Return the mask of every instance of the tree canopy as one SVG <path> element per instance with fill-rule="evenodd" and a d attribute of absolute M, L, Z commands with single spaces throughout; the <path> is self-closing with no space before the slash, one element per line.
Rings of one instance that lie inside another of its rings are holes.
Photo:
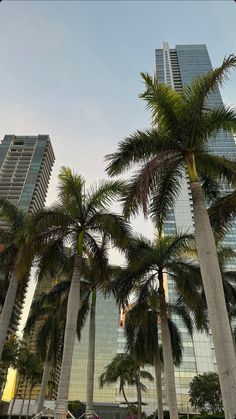
<path fill-rule="evenodd" d="M 191 406 L 200 411 L 200 413 L 209 413 L 218 414 L 223 413 L 223 406 L 218 374 L 214 372 L 209 372 L 201 375 L 195 376 L 190 384 L 190 388 L 189 393 Z"/>

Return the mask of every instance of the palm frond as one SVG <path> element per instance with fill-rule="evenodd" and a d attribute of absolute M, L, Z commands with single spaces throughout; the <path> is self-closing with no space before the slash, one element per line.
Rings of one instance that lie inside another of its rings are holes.
<path fill-rule="evenodd" d="M 236 56 L 230 55 L 229 57 L 225 58 L 221 66 L 211 71 L 204 75 L 200 76 L 189 86 L 187 86 L 183 89 L 182 94 L 185 103 L 187 113 L 193 122 L 192 127 L 192 145 L 193 145 L 198 125 L 204 111 L 204 106 L 210 94 L 214 92 L 217 88 L 221 86 L 228 75 L 230 69 L 236 67 Z"/>
<path fill-rule="evenodd" d="M 141 378 L 149 381 L 152 382 L 154 381 L 154 379 L 152 375 L 152 374 L 147 371 L 141 370 L 140 372 L 140 376 Z"/>
<path fill-rule="evenodd" d="M 132 240 L 132 229 L 130 225 L 123 216 L 113 213 L 100 212 L 102 213 L 97 213 L 90 219 L 91 231 L 96 230 L 97 232 L 101 231 L 101 235 L 105 234 L 107 238 L 109 238 L 113 244 L 121 250 L 126 251 Z"/>
<path fill-rule="evenodd" d="M 191 315 L 189 310 L 186 304 L 181 303 L 178 301 L 179 302 L 173 304 L 168 303 L 168 309 L 170 309 L 172 313 L 173 313 L 180 317 L 183 323 L 188 331 L 188 332 L 191 336 L 193 332 L 193 324 Z"/>
<path fill-rule="evenodd" d="M 88 292 L 81 302 L 81 304 L 78 315 L 77 324 L 77 328 L 76 330 L 78 339 L 80 340 L 81 338 L 81 334 L 82 330 L 85 325 L 86 321 L 90 308 L 90 302 L 89 304 L 90 296 L 90 292 Z"/>
<path fill-rule="evenodd" d="M 213 203 L 208 210 L 208 212 L 210 219 L 211 225 L 215 233 L 219 237 L 223 237 L 227 233 L 231 226 L 233 221 L 236 216 L 236 191 L 234 191 L 220 198 Z"/>
<path fill-rule="evenodd" d="M 164 84 L 159 83 L 157 77 L 152 77 L 146 73 L 140 73 L 145 83 L 146 90 L 139 97 L 143 99 L 147 102 L 147 109 L 151 111 L 153 125 L 157 124 L 162 127 L 167 131 L 175 133 L 176 128 L 178 125 L 177 121 L 178 117 L 175 111 L 178 107 L 182 105 L 182 100 L 181 95 L 172 88 Z"/>
<path fill-rule="evenodd" d="M 179 366 L 181 364 L 183 355 L 183 349 L 182 338 L 181 333 L 174 322 L 170 319 L 168 319 L 168 325 L 170 333 L 172 350 L 174 362 L 175 366 Z"/>
<path fill-rule="evenodd" d="M 170 146 L 170 137 L 163 133 L 158 129 L 151 129 L 143 131 L 138 130 L 132 135 L 126 138 L 118 144 L 118 151 L 112 154 L 107 155 L 105 158 L 108 163 L 106 170 L 109 176 L 113 176 L 117 175 L 126 170 L 128 170 L 136 163 L 145 163 L 149 159 L 153 157 L 158 153 L 162 151 L 173 149 L 173 141 Z"/>
<path fill-rule="evenodd" d="M 25 217 L 26 217 L 26 213 L 18 208 L 8 200 L 6 199 L 0 198 L 0 216 L 8 225 L 11 228 L 15 231 L 23 226 Z"/>
<path fill-rule="evenodd" d="M 175 164 L 174 167 L 178 169 L 178 166 L 181 162 L 181 157 L 179 152 L 169 151 L 161 152 L 146 163 L 141 169 L 139 173 L 139 179 L 137 185 L 137 192 L 142 203 L 144 215 L 147 215 L 148 202 L 150 194 L 154 191 L 155 194 L 156 188 L 158 188 L 160 179 L 162 178 L 162 172 L 173 170 L 173 160 Z M 177 178 L 177 172 L 176 175 Z M 178 183 L 177 186 L 178 189 Z"/>
<path fill-rule="evenodd" d="M 201 124 L 204 126 L 199 128 L 204 130 L 205 133 L 208 137 L 209 145 L 213 139 L 213 137 L 219 130 L 223 130 L 231 133 L 236 131 L 236 109 L 229 106 L 222 105 L 212 109 L 205 109 L 204 114 L 201 119 Z"/>
<path fill-rule="evenodd" d="M 86 217 L 88 219 L 95 214 L 100 211 L 104 211 L 111 203 L 120 199 L 123 193 L 126 186 L 126 182 L 115 180 L 117 181 L 104 181 L 99 183 L 101 184 L 91 186 L 90 188 L 86 193 L 86 201 L 85 205 Z"/>
<path fill-rule="evenodd" d="M 197 157 L 197 168 L 199 168 L 201 173 L 205 172 L 205 175 L 211 178 L 220 182 L 226 181 L 229 185 L 235 185 L 236 181 L 236 161 L 231 160 L 224 157 L 218 156 L 206 152 L 204 153 L 200 153 Z"/>
<path fill-rule="evenodd" d="M 179 158 L 174 159 L 160 171 L 155 187 L 152 192 L 151 202 L 150 207 L 150 216 L 154 224 L 157 228 L 161 235 L 163 228 L 163 223 L 167 220 L 168 214 L 169 209 L 174 206 L 176 199 L 178 196 L 180 189 L 183 173 L 181 165 L 181 159 Z"/>
<path fill-rule="evenodd" d="M 209 204 L 220 198 L 221 194 L 220 186 L 218 181 L 212 177 L 203 172 L 203 175 L 200 171 L 200 173 L 198 173 L 201 180 L 202 187 L 206 198 Z"/>
<path fill-rule="evenodd" d="M 164 255 L 164 261 L 167 267 L 169 262 L 171 262 L 173 258 L 179 257 L 183 252 L 187 252 L 192 246 L 194 242 L 194 237 L 192 234 L 184 233 L 178 233 L 177 231 L 176 235 L 167 235 L 162 239 L 161 239 L 159 244 L 157 241 L 157 246 L 160 245 L 160 248 Z"/>
<path fill-rule="evenodd" d="M 82 176 L 77 173 L 73 173 L 71 169 L 66 167 L 62 167 L 60 171 L 58 176 L 59 180 L 58 193 L 59 199 L 63 206 L 73 208 L 79 212 L 81 218 L 83 211 L 83 200 L 85 196 L 85 190 L 84 192 L 85 185 L 85 181 Z"/>

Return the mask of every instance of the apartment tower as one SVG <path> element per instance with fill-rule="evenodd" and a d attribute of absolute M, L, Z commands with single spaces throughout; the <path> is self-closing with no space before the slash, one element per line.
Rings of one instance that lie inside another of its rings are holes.
<path fill-rule="evenodd" d="M 55 159 L 49 135 L 27 136 L 6 135 L 0 145 L 0 198 L 5 198 L 21 209 L 27 212 L 34 212 L 39 209 L 43 208 L 45 201 L 52 168 Z M 25 289 L 18 292 L 18 300 L 16 303 L 10 327 L 10 332 L 15 332 L 18 326 L 24 299 Z"/>

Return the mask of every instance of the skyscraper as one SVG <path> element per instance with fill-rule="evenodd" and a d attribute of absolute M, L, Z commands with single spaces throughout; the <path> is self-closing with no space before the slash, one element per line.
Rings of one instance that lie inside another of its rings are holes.
<path fill-rule="evenodd" d="M 156 74 L 160 83 L 163 83 L 171 87 L 180 92 L 184 86 L 190 83 L 198 76 L 206 73 L 212 69 L 212 67 L 206 45 L 178 45 L 174 48 L 170 49 L 168 43 L 164 42 L 163 48 L 155 50 L 155 58 Z M 204 333 L 194 332 L 192 338 L 188 333 L 182 322 L 179 318 L 174 318 L 181 332 L 183 341 L 184 353 L 183 361 L 179 368 L 175 368 L 177 398 L 179 411 L 186 411 L 190 410 L 188 393 L 189 389 L 189 384 L 193 377 L 204 372 L 217 370 L 214 348 L 211 335 L 208 336 Z M 174 207 L 169 209 L 168 218 L 165 224 L 164 230 L 166 234 L 174 234 L 176 230 L 194 232 L 193 208 L 190 187 L 187 177 L 184 177 L 182 184 L 182 188 Z M 221 130 L 210 142 L 211 151 L 215 154 L 232 158 L 236 156 L 236 144 L 232 135 Z M 148 403 L 147 410 L 152 411 L 156 408 L 155 389 L 154 384 L 148 384 L 148 390 L 143 396 L 143 401 Z M 222 98 L 218 89 L 208 98 L 208 107 L 215 107 L 222 104 Z M 234 223 L 229 233 L 225 239 L 225 243 L 236 249 L 236 223 Z M 168 295 L 170 299 L 174 297 L 174 283 L 168 278 Z M 123 350 L 125 343 L 121 327 L 119 330 L 119 351 Z M 165 384 L 163 381 L 164 393 L 163 391 L 165 408 L 168 408 L 165 391 Z M 236 268 L 236 264 L 232 264 L 231 268 Z M 135 400 L 135 394 L 133 394 L 133 400 Z"/>
<path fill-rule="evenodd" d="M 39 209 L 43 208 L 45 200 L 51 172 L 55 158 L 50 139 L 48 135 L 28 136 L 5 135 L 4 139 L 0 145 L 0 198 L 5 198 L 23 210 L 30 212 L 34 212 Z M 18 326 L 24 298 L 25 289 L 18 291 L 18 299 L 15 305 L 14 311 L 10 327 L 10 331 L 15 332 Z"/>
<path fill-rule="evenodd" d="M 25 136 L 6 135 L 0 145 L 0 198 L 5 198 L 21 209 L 30 212 L 34 212 L 39 209 L 43 208 L 45 201 L 52 168 L 55 158 L 49 135 Z M 9 328 L 9 333 L 14 333 L 17 331 L 20 319 L 26 291 L 26 286 L 18 286 L 17 299 L 15 304 L 11 321 Z"/>
<path fill-rule="evenodd" d="M 105 366 L 110 363 L 117 352 L 117 331 L 119 319 L 119 311 L 116 305 L 114 298 L 110 297 L 105 299 L 101 294 L 98 293 L 96 305 L 96 331 L 95 364 L 94 397 L 94 402 L 102 403 L 115 403 L 116 397 L 116 385 L 106 386 L 102 389 L 99 388 L 98 378 L 104 371 Z M 70 383 L 69 398 L 71 400 L 80 400 L 84 402 L 86 401 L 86 379 L 87 373 L 88 341 L 88 337 L 89 319 L 87 319 L 85 327 L 82 332 L 81 341 L 76 340 L 74 349 Z"/>
<path fill-rule="evenodd" d="M 49 135 L 27 136 L 6 135 L 0 145 L 0 197 L 9 199 L 14 204 L 20 208 L 27 211 L 33 212 L 38 209 L 43 208 L 45 200 L 50 177 L 51 171 L 55 158 L 50 140 Z"/>
<path fill-rule="evenodd" d="M 177 45 L 174 49 L 170 49 L 168 43 L 163 43 L 163 49 L 157 49 L 155 53 L 156 59 L 156 74 L 160 82 L 167 84 L 177 91 L 181 91 L 184 86 L 190 83 L 198 76 L 206 73 L 213 69 L 211 64 L 206 45 Z M 211 336 L 194 332 L 192 340 L 181 323 L 178 319 L 183 338 L 184 350 L 184 359 L 182 365 L 176 371 L 176 379 L 178 403 L 184 407 L 187 403 L 189 398 L 188 393 L 188 385 L 194 375 L 208 371 L 212 371 L 216 370 L 216 364 L 214 350 Z M 174 233 L 176 229 L 193 231 L 194 227 L 192 199 L 188 179 L 184 178 L 181 192 L 174 207 L 169 212 L 169 218 L 165 226 L 165 231 L 169 233 Z M 213 153 L 230 158 L 236 156 L 236 145 L 232 134 L 221 131 L 210 142 L 209 147 Z M 218 89 L 208 97 L 208 106 L 213 108 L 223 104 L 220 92 Z M 234 224 L 229 234 L 225 239 L 225 243 L 236 249 L 236 224 Z M 170 299 L 173 289 L 173 284 L 169 279 L 169 284 L 168 293 Z"/>

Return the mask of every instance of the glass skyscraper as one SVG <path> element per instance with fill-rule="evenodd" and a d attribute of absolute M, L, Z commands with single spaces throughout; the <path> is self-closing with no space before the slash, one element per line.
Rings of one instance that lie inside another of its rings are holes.
<path fill-rule="evenodd" d="M 184 86 L 190 83 L 198 76 L 206 73 L 213 69 L 211 64 L 206 45 L 178 45 L 173 49 L 169 48 L 168 43 L 163 43 L 163 49 L 157 49 L 155 53 L 156 61 L 156 74 L 160 82 L 164 83 L 172 87 L 177 91 L 181 91 Z M 207 336 L 203 333 L 194 333 L 192 339 L 188 334 L 178 318 L 176 320 L 182 333 L 184 352 L 184 357 L 182 365 L 175 371 L 178 403 L 181 410 L 186 410 L 189 398 L 188 391 L 189 383 L 195 374 L 200 374 L 207 371 L 213 371 L 217 370 L 213 344 L 211 335 Z M 165 226 L 165 231 L 170 234 L 175 232 L 176 229 L 180 231 L 194 231 L 193 210 L 190 188 L 187 178 L 184 178 L 181 192 L 173 209 L 169 210 L 169 218 Z M 236 147 L 233 135 L 222 131 L 210 141 L 209 147 L 212 153 L 231 158 L 236 156 Z M 220 92 L 218 89 L 208 97 L 208 107 L 215 107 L 223 104 Z M 234 223 L 230 232 L 225 239 L 225 243 L 236 249 L 236 229 Z M 168 290 L 169 298 L 171 298 L 174 286 L 170 279 L 168 282 Z"/>
<path fill-rule="evenodd" d="M 119 319 L 119 311 L 116 305 L 114 298 L 110 297 L 105 299 L 101 294 L 98 294 L 96 306 L 96 330 L 95 363 L 94 396 L 94 403 L 115 403 L 116 399 L 116 385 L 105 386 L 103 389 L 99 389 L 98 378 L 104 371 L 105 366 L 109 364 L 117 353 L 117 331 Z M 73 356 L 69 395 L 69 400 L 75 400 L 86 401 L 87 360 L 88 354 L 88 335 L 89 319 L 88 317 L 86 323 L 82 332 L 82 336 L 80 342 L 76 339 Z"/>
<path fill-rule="evenodd" d="M 168 43 L 163 43 L 163 48 L 155 50 L 155 58 L 156 74 L 160 82 L 168 85 L 180 92 L 184 85 L 191 83 L 194 78 L 210 71 L 212 67 L 206 45 L 178 45 L 174 48 L 169 48 Z M 180 367 L 175 369 L 177 396 L 179 411 L 184 412 L 192 411 L 189 402 L 189 384 L 195 375 L 205 372 L 217 370 L 214 349 L 211 335 L 195 332 L 191 338 L 179 318 L 174 318 L 181 332 L 184 349 L 183 361 Z M 124 403 L 122 396 L 118 394 L 118 386 L 102 391 L 98 389 L 97 377 L 103 370 L 104 366 L 110 362 L 116 351 L 119 353 L 124 352 L 125 340 L 123 326 L 118 327 L 117 336 L 116 330 L 118 314 L 115 310 L 115 304 L 109 300 L 101 300 L 98 307 L 97 329 L 96 364 L 95 392 L 94 401 Z M 193 209 L 190 187 L 186 176 L 182 184 L 182 188 L 174 208 L 170 208 L 167 221 L 164 228 L 166 234 L 174 234 L 176 230 L 194 232 Z M 75 347 L 70 388 L 70 400 L 79 399 L 85 402 L 87 351 L 88 340 L 87 342 L 88 331 L 86 326 L 81 342 L 77 342 Z M 236 156 L 236 147 L 233 135 L 226 133 L 222 131 L 211 140 L 211 152 L 221 156 L 232 157 Z M 155 383 L 146 382 L 147 390 L 143 395 L 143 402 L 147 404 L 143 409 L 149 413 L 153 412 L 157 407 Z M 217 90 L 209 97 L 208 105 L 212 107 L 222 104 L 221 93 Z M 226 243 L 236 249 L 236 227 L 234 223 L 230 232 L 225 239 Z M 135 402 L 137 397 L 135 388 L 130 387 L 127 391 L 127 396 L 130 402 Z M 174 285 L 169 278 L 168 283 L 168 297 L 173 299 Z M 164 409 L 168 409 L 164 378 L 163 387 Z M 154 375 L 153 367 L 146 367 L 150 372 Z M 236 264 L 230 267 L 236 268 Z M 109 344 L 111 349 L 109 354 Z"/>
<path fill-rule="evenodd" d="M 180 92 L 184 86 L 190 83 L 198 76 L 206 73 L 212 69 L 212 67 L 206 45 L 178 45 L 174 48 L 170 49 L 168 43 L 163 43 L 163 48 L 155 50 L 155 58 L 156 74 L 160 82 L 168 85 Z M 195 375 L 210 371 L 217 371 L 214 348 L 211 333 L 208 337 L 205 333 L 194 332 L 192 338 L 188 333 L 186 329 L 179 318 L 174 318 L 181 332 L 183 341 L 184 353 L 183 361 L 180 367 L 175 369 L 177 397 L 178 404 L 180 412 L 192 411 L 189 402 L 189 383 Z M 194 232 L 193 208 L 190 187 L 186 176 L 182 184 L 182 188 L 174 208 L 169 208 L 168 218 L 164 228 L 165 234 L 174 234 L 176 230 Z M 211 140 L 209 147 L 212 153 L 230 158 L 236 157 L 236 147 L 233 135 L 222 131 Z M 156 410 L 155 384 L 149 382 L 147 391 L 143 396 L 143 401 L 149 404 L 144 408 L 149 412 Z M 218 89 L 208 98 L 208 107 L 215 107 L 223 104 L 219 89 Z M 225 243 L 236 250 L 236 223 L 233 223 L 231 230 L 225 239 Z M 123 351 L 125 344 L 123 331 L 120 327 L 118 337 L 118 352 Z M 174 283 L 168 278 L 168 295 L 169 299 L 174 298 Z M 165 408 L 168 408 L 165 389 L 165 383 L 163 379 L 163 392 Z M 134 391 L 131 394 L 131 400 L 136 400 Z M 231 268 L 236 268 L 236 264 L 232 264 Z M 148 368 L 152 373 L 154 369 Z"/>

